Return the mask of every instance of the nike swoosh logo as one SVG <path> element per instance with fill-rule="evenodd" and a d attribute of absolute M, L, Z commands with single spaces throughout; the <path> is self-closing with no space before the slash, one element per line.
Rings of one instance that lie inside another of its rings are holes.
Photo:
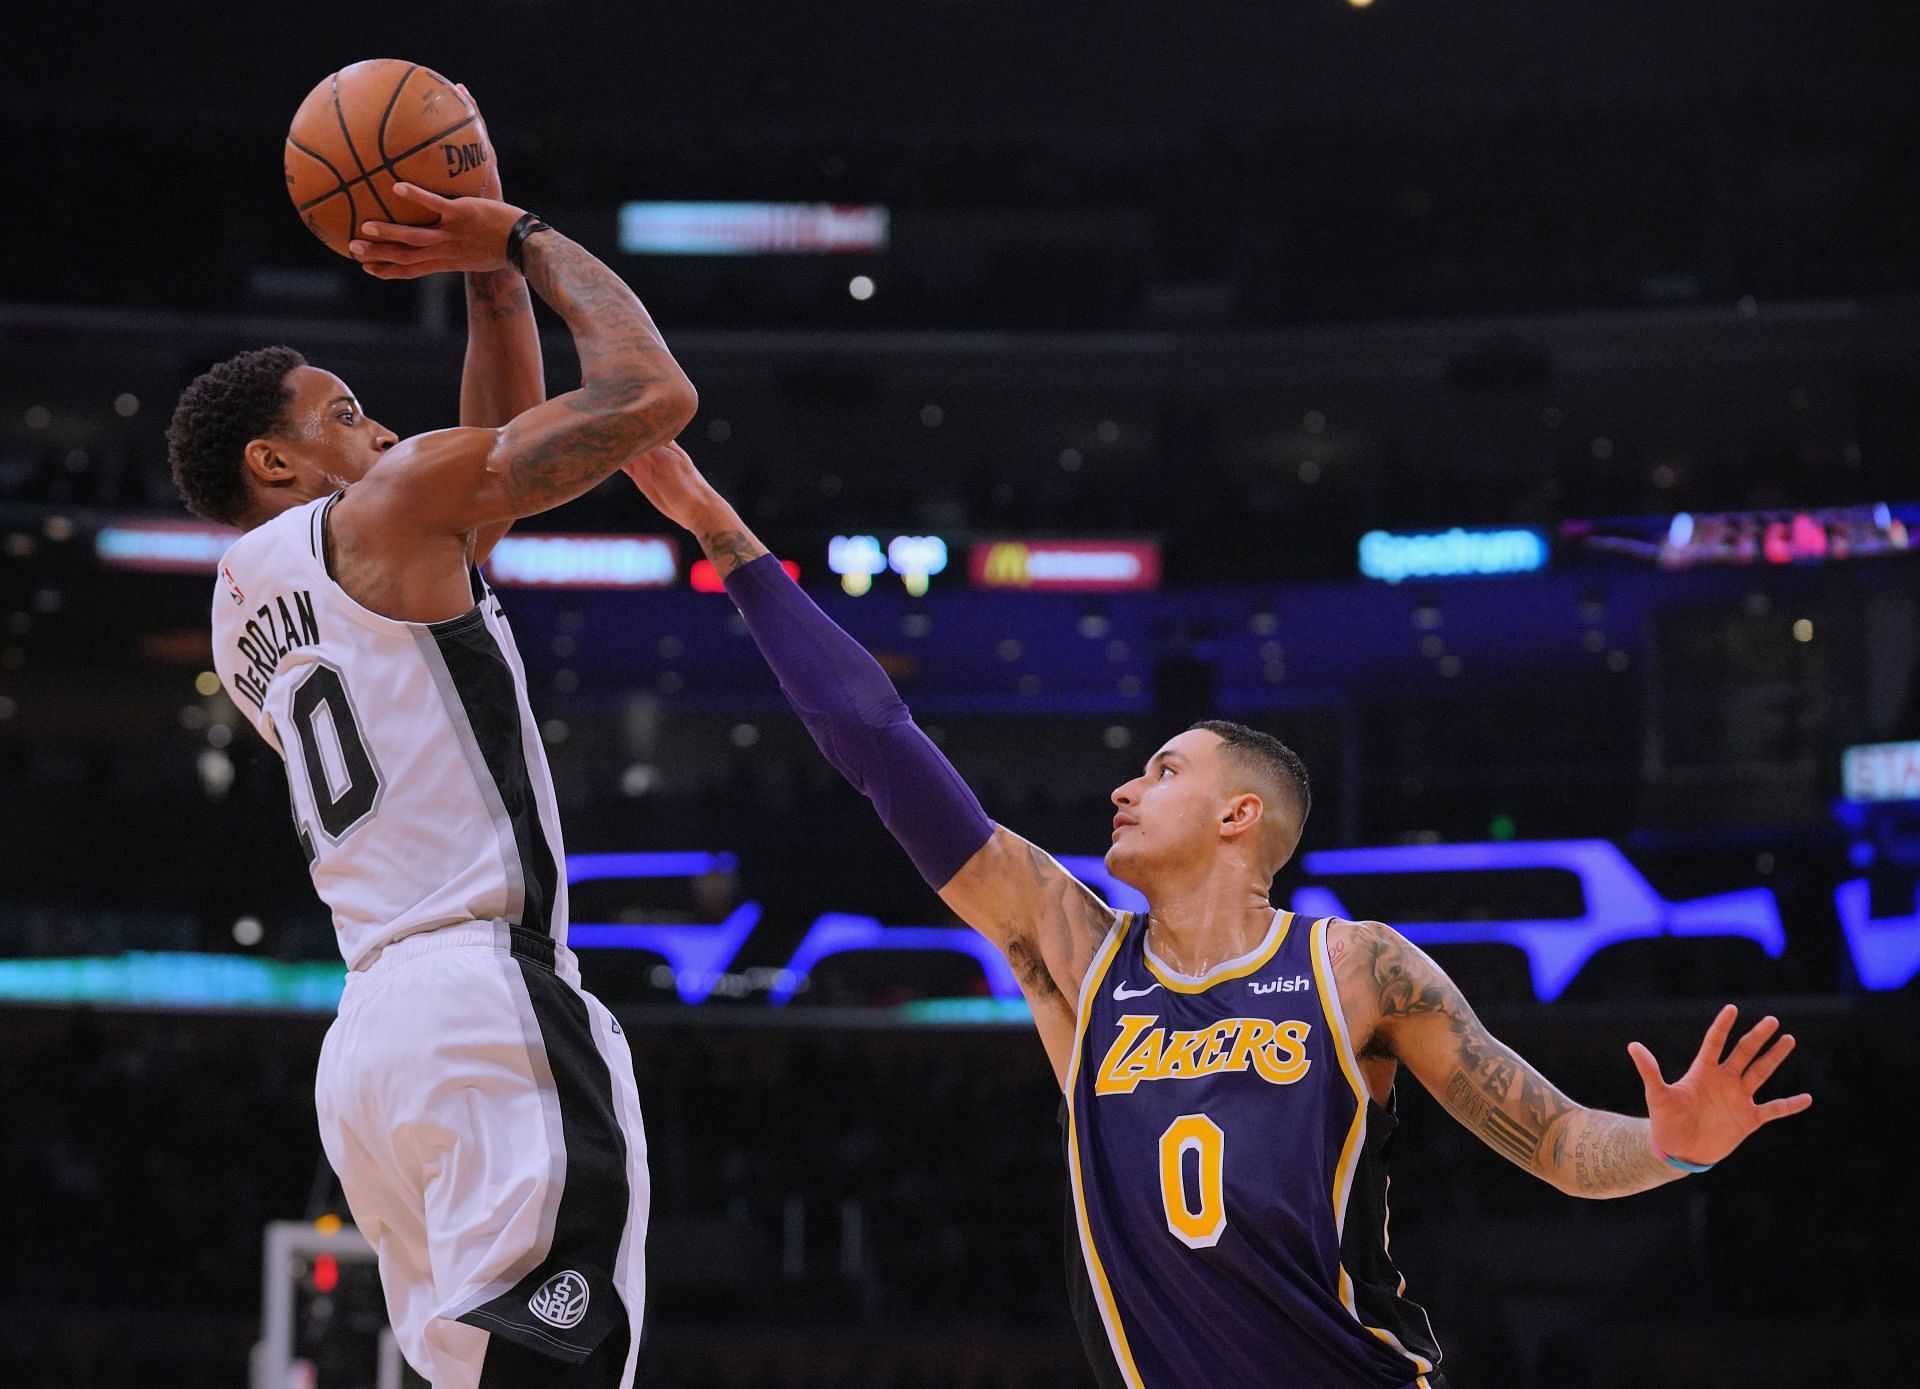
<path fill-rule="evenodd" d="M 1138 990 L 1129 989 L 1124 981 L 1117 983 L 1112 995 L 1116 1001 L 1123 1001 L 1144 996 L 1161 987 L 1157 982 Z"/>

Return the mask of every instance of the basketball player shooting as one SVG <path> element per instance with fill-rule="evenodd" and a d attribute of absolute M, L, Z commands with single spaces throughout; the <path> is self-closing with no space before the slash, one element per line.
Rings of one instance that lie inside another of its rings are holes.
<path fill-rule="evenodd" d="M 1578 1106 L 1485 1028 L 1444 972 L 1418 948 L 1378 921 L 1300 920 L 1268 902 L 1273 877 L 1295 852 L 1310 805 L 1307 773 L 1295 754 L 1270 736 L 1229 722 L 1205 721 L 1172 738 L 1117 790 L 1107 869 L 1147 897 L 1145 916 L 1113 911 L 1042 850 L 988 819 L 957 771 L 919 730 L 879 665 L 810 601 L 676 446 L 655 451 L 626 469 L 657 509 L 697 537 L 789 700 L 828 759 L 867 796 L 927 881 L 956 914 L 999 946 L 1019 979 L 1069 1107 L 1068 1158 L 1081 1250 L 1100 1326 L 1082 1328 L 1091 1348 L 1110 1345 L 1113 1363 L 1095 1370 L 1137 1389 L 1221 1389 L 1225 1386 L 1438 1388 L 1441 1353 L 1422 1308 L 1408 1300 L 1387 1251 L 1387 1163 L 1397 1070 L 1405 1065 L 1453 1116 L 1502 1156 L 1572 1196 L 1621 1197 L 1706 1171 L 1764 1124 L 1808 1108 L 1810 1095 L 1757 1102 L 1755 1095 L 1794 1047 L 1768 1016 L 1728 1048 L 1736 1010 L 1721 1009 L 1686 1073 L 1670 1085 L 1643 1045 L 1628 1047 L 1645 1087 L 1649 1118 Z"/>
<path fill-rule="evenodd" d="M 582 247 L 501 199 L 492 175 L 483 195 L 451 201 L 403 184 L 394 194 L 438 219 L 429 226 L 362 225 L 351 249 L 370 274 L 393 280 L 450 270 L 466 274 L 469 332 L 458 427 L 401 439 L 371 419 L 347 383 L 282 346 L 242 353 L 203 374 L 183 392 L 168 433 L 174 478 L 193 512 L 244 531 L 222 560 L 212 602 L 216 668 L 236 704 L 286 761 L 297 833 L 350 971 L 338 1017 L 327 1032 L 315 1088 L 323 1143 L 359 1227 L 375 1248 L 391 1322 L 407 1359 L 439 1389 L 631 1385 L 643 1306 L 648 1171 L 629 1050 L 609 1012 L 582 989 L 567 935 L 564 859 L 552 784 L 509 625 L 477 567 L 511 523 L 581 495 L 629 460 L 673 437 L 693 415 L 697 398 L 635 294 Z M 581 388 L 547 401 L 529 286 L 570 328 L 584 374 Z"/>

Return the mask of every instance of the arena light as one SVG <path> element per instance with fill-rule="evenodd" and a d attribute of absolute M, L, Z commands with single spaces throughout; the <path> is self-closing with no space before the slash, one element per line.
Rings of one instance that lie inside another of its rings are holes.
<path fill-rule="evenodd" d="M 836 535 L 829 540 L 827 565 L 830 571 L 840 576 L 843 590 L 851 596 L 862 596 L 871 590 L 873 577 L 885 572 L 888 564 L 878 538 L 870 535 Z"/>
<path fill-rule="evenodd" d="M 1814 565 L 1911 552 L 1914 528 L 1920 524 L 1920 503 L 1882 504 L 1786 510 L 1757 510 L 1708 513 L 1678 513 L 1673 516 L 1570 521 L 1560 526 L 1561 538 L 1591 552 L 1626 556 L 1674 570 L 1703 566 Z"/>
<path fill-rule="evenodd" d="M 829 540 L 827 563 L 830 570 L 841 578 L 842 589 L 852 596 L 862 596 L 871 590 L 873 578 L 890 571 L 900 576 L 907 591 L 917 597 L 927 593 L 931 577 L 945 571 L 948 565 L 948 547 L 941 537 L 924 535 L 896 535 L 883 545 L 877 535 L 836 535 Z"/>
<path fill-rule="evenodd" d="M 915 596 L 924 596 L 928 590 L 931 577 L 945 571 L 948 564 L 948 546 L 939 536 L 895 536 L 887 546 L 888 564 L 892 571 L 901 576 L 907 591 Z"/>
<path fill-rule="evenodd" d="M 336 1011 L 346 976 L 343 963 L 291 963 L 251 957 L 216 955 L 194 952 L 132 952 L 117 957 L 0 960 L 0 998 L 26 1001 L 171 1008 L 264 1008 L 319 1012 Z"/>
<path fill-rule="evenodd" d="M 1900 990 L 1920 972 L 1920 891 L 1915 892 L 1914 911 L 1904 916 L 1871 918 L 1871 887 L 1868 879 L 1857 879 L 1840 884 L 1834 895 L 1835 909 L 1862 985 L 1869 990 Z"/>
<path fill-rule="evenodd" d="M 1049 592 L 1089 593 L 1158 588 L 1161 574 L 1160 549 L 1156 542 L 1000 539 L 975 543 L 969 553 L 969 576 L 974 587 Z"/>
<path fill-rule="evenodd" d="M 1846 749 L 1842 760 L 1843 794 L 1846 800 L 1858 803 L 1920 801 L 1920 740 L 1854 746 Z"/>
<path fill-rule="evenodd" d="M 1776 898 L 1768 888 L 1755 888 L 1678 903 L 1663 899 L 1617 847 L 1604 839 L 1535 842 L 1403 846 L 1322 851 L 1306 855 L 1302 866 L 1313 875 L 1433 874 L 1550 869 L 1571 872 L 1581 884 L 1586 910 L 1578 917 L 1459 922 L 1394 922 L 1403 935 L 1420 944 L 1503 943 L 1519 947 L 1528 957 L 1535 993 L 1543 1002 L 1555 1000 L 1598 949 L 1620 941 L 1660 936 L 1740 936 L 1756 941 L 1770 958 L 1779 958 L 1786 946 Z M 1365 919 L 1364 903 L 1358 917 L 1330 889 L 1315 885 L 1296 890 L 1292 909 L 1303 915 Z"/>
<path fill-rule="evenodd" d="M 1597 951 L 1619 941 L 1660 936 L 1731 936 L 1753 940 L 1773 959 L 1784 953 L 1786 937 L 1773 891 L 1760 887 L 1678 902 L 1663 899 L 1611 841 L 1577 840 L 1414 846 L 1325 851 L 1306 856 L 1308 874 L 1358 878 L 1383 874 L 1561 870 L 1579 879 L 1586 909 L 1574 917 L 1456 922 L 1395 922 L 1399 930 L 1420 944 L 1499 943 L 1513 945 L 1525 953 L 1537 997 L 1555 1000 Z M 979 961 L 992 997 L 1009 1003 L 1020 998 L 1017 982 L 982 938 L 964 929 L 917 925 L 887 926 L 868 916 L 829 911 L 817 916 L 784 966 L 764 973 L 764 993 L 775 1005 L 789 1001 L 824 960 L 838 954 L 876 949 L 937 951 L 965 955 Z M 730 968 L 759 921 L 760 904 L 747 901 L 714 925 L 574 926 L 575 945 L 644 948 L 663 955 L 670 965 L 666 976 L 686 1002 L 701 1002 L 722 982 L 744 977 Z M 1142 911 L 1147 904 L 1137 891 L 1114 879 L 1099 856 L 1062 855 L 1061 864 L 1119 910 Z M 1904 919 L 1874 924 L 1859 935 L 1893 943 L 1881 950 L 1892 962 L 1875 978 L 1890 977 L 1909 952 L 1920 965 L 1920 930 Z M 1312 883 L 1297 890 L 1290 906 L 1307 917 L 1356 915 L 1330 888 Z M 569 881 L 609 876 L 596 865 L 582 872 L 569 860 Z M 656 876 L 648 864 L 631 876 Z"/>
<path fill-rule="evenodd" d="M 709 560 L 702 558 L 694 562 L 689 568 L 689 581 L 693 590 L 704 593 L 725 593 L 725 583 L 714 564 Z M 779 560 L 780 565 L 789 578 L 798 583 L 801 578 L 801 567 L 792 560 Z"/>
<path fill-rule="evenodd" d="M 1396 533 L 1376 530 L 1361 537 L 1358 548 L 1360 573 L 1365 577 L 1396 584 L 1408 578 L 1442 578 L 1501 575 L 1534 572 L 1546 567 L 1549 550 L 1544 535 L 1529 529 L 1472 530 L 1456 527 L 1440 533 Z"/>
<path fill-rule="evenodd" d="M 485 567 L 490 580 L 502 586 L 561 588 L 657 588 L 671 585 L 678 576 L 677 546 L 671 538 L 658 536 L 510 535 L 498 542 Z"/>
<path fill-rule="evenodd" d="M 678 546 L 670 537 L 647 535 L 563 535 L 511 534 L 500 541 L 484 566 L 490 581 L 501 587 L 593 588 L 655 588 L 671 585 L 678 576 Z M 239 537 L 233 529 L 196 522 L 134 520 L 120 520 L 102 527 L 95 535 L 95 556 L 105 567 L 150 572 L 214 574 L 221 558 Z"/>
<path fill-rule="evenodd" d="M 106 567 L 151 572 L 196 573 L 213 574 L 221 557 L 240 536 L 230 528 L 195 522 L 124 520 L 102 527 L 95 535 L 95 557 Z"/>
<path fill-rule="evenodd" d="M 1538 998 L 1554 1001 L 1598 950 L 1615 942 L 1664 936 L 1746 938 L 1777 959 L 1786 948 L 1778 901 L 1763 886 L 1680 902 L 1663 898 L 1614 843 L 1596 840 L 1401 846 L 1323 851 L 1305 856 L 1307 874 L 1360 880 L 1378 875 L 1561 871 L 1577 878 L 1585 910 L 1571 917 L 1482 921 L 1394 922 L 1407 937 L 1424 945 L 1496 942 L 1524 951 Z M 579 949 L 639 949 L 662 956 L 658 980 L 690 1005 L 715 997 L 764 997 L 778 1006 L 800 993 L 825 959 L 874 949 L 960 954 L 978 962 L 995 1005 L 985 1013 L 1014 1019 L 1021 996 L 1017 981 L 993 947 L 968 929 L 919 924 L 889 925 L 865 915 L 826 910 L 814 918 L 787 959 L 743 969 L 736 962 L 762 922 L 762 905 L 750 899 L 716 922 L 652 924 L 574 922 L 568 938 Z M 336 1009 L 344 976 L 343 966 L 178 952 L 95 958 L 0 961 L 0 999 L 194 1008 L 263 1007 L 323 1012 Z M 1863 985 L 1871 989 L 1900 988 L 1920 971 L 1920 913 L 1871 919 L 1868 881 L 1859 878 L 1836 889 L 1835 908 Z M 566 861 L 568 883 L 695 877 L 738 869 L 731 852 L 685 851 L 573 855 Z M 1061 855 L 1060 864 L 1119 910 L 1143 911 L 1146 903 L 1138 892 L 1113 878 L 1098 855 Z M 1364 916 L 1366 903 L 1348 901 L 1321 883 L 1299 887 L 1288 905 L 1302 916 Z"/>
<path fill-rule="evenodd" d="M 886 252 L 890 243 L 890 213 L 885 206 L 812 203 L 698 202 L 634 202 L 623 203 L 619 215 L 618 245 L 624 253 L 646 255 L 812 255 Z"/>

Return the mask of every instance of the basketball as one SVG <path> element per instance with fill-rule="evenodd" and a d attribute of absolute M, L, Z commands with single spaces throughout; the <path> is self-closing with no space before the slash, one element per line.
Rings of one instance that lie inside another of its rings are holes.
<path fill-rule="evenodd" d="M 293 116 L 284 151 L 285 181 L 294 207 L 311 232 L 337 254 L 348 255 L 347 245 L 366 220 L 419 224 L 433 218 L 392 193 L 394 183 L 404 181 L 450 198 L 482 193 L 492 156 L 478 111 L 451 81 L 424 65 L 393 59 L 374 59 L 353 63 L 321 81 L 306 97 Z"/>

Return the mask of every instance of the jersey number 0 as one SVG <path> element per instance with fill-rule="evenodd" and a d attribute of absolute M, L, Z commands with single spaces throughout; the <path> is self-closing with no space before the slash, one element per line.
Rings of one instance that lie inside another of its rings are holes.
<path fill-rule="evenodd" d="M 295 689 L 291 702 L 292 719 L 298 735 L 309 800 L 314 814 L 329 840 L 338 841 L 373 810 L 380 786 L 380 777 L 361 734 L 341 674 L 332 666 L 317 663 Z M 306 824 L 298 825 L 309 862 L 316 856 Z M 296 820 L 302 820 L 296 799 Z"/>
<path fill-rule="evenodd" d="M 1226 1227 L 1224 1184 L 1224 1131 L 1206 1114 L 1189 1114 L 1178 1117 L 1164 1132 L 1159 1143 L 1159 1164 L 1163 1202 L 1169 1231 L 1191 1249 L 1209 1248 L 1217 1243 Z M 1197 1201 L 1189 1199 L 1186 1175 L 1190 1154 L 1193 1160 Z"/>

